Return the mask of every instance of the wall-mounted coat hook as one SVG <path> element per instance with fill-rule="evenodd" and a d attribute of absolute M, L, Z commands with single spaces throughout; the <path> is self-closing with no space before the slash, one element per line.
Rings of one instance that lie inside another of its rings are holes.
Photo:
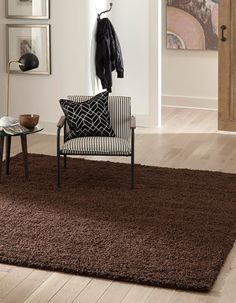
<path fill-rule="evenodd" d="M 113 4 L 111 1 L 110 5 L 110 9 L 109 9 L 98 14 L 98 18 L 99 20 L 102 14 L 103 14 L 111 11 L 113 6 Z"/>

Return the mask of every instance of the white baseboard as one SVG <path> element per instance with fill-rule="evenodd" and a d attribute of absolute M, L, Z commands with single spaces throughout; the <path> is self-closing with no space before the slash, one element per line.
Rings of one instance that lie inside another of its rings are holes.
<path fill-rule="evenodd" d="M 40 120 L 40 124 L 44 129 L 42 133 L 44 134 L 51 135 L 56 135 L 57 131 L 57 122 L 59 121 L 55 122 L 41 121 Z"/>
<path fill-rule="evenodd" d="M 210 110 L 218 110 L 218 100 L 214 98 L 195 97 L 185 96 L 164 95 L 163 95 L 162 98 L 162 105 L 164 106 L 173 107 L 192 108 Z"/>
<path fill-rule="evenodd" d="M 218 110 L 218 100 L 213 98 L 190 97 L 186 96 L 179 96 L 163 95 L 162 100 L 163 101 L 162 105 L 165 107 L 171 107 L 190 108 L 210 110 Z M 140 127 L 155 127 L 153 119 L 153 116 L 149 115 L 136 115 L 137 126 Z M 56 124 L 57 126 L 57 121 L 55 122 L 41 121 L 40 123 L 44 128 L 43 134 L 53 135 L 56 135 L 57 129 Z M 158 127 L 158 125 L 155 126 Z"/>
<path fill-rule="evenodd" d="M 154 127 L 153 124 L 153 117 L 152 117 L 148 115 L 136 115 L 136 121 L 137 127 Z M 40 121 L 40 124 L 44 129 L 42 133 L 44 134 L 51 135 L 56 135 L 57 131 L 57 122 Z"/>
<path fill-rule="evenodd" d="M 137 127 L 155 127 L 155 123 L 153 118 L 153 116 L 149 115 L 136 115 L 136 121 Z M 157 125 L 156 127 L 158 127 Z"/>

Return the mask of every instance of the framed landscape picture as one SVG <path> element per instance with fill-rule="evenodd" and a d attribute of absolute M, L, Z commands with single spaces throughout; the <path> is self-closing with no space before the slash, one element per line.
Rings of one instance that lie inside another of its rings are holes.
<path fill-rule="evenodd" d="M 8 18 L 21 19 L 48 19 L 50 18 L 49 14 L 50 8 L 49 10 L 50 5 L 49 0 L 5 0 L 6 2 L 6 17 Z"/>
<path fill-rule="evenodd" d="M 39 61 L 39 67 L 36 69 L 24 73 L 35 74 L 44 74 L 46 75 L 51 74 L 50 51 L 50 25 L 20 25 L 8 24 L 7 27 L 7 63 L 12 60 L 19 60 L 20 57 L 26 53 L 33 53 L 38 57 Z M 17 65 L 12 64 L 11 73 L 21 73 Z"/>
<path fill-rule="evenodd" d="M 167 6 L 167 49 L 172 49 L 204 50 L 218 50 L 218 24 L 219 4 L 219 0 L 166 0 Z"/>

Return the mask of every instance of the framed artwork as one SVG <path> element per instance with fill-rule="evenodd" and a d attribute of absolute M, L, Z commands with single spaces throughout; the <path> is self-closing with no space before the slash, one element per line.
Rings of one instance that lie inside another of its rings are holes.
<path fill-rule="evenodd" d="M 218 24 L 219 4 L 219 0 L 166 0 L 167 4 L 167 49 L 178 49 L 201 50 L 218 50 Z"/>
<path fill-rule="evenodd" d="M 49 14 L 50 8 L 49 10 L 50 5 L 49 0 L 5 0 L 6 2 L 6 17 L 8 18 L 21 19 L 48 19 L 50 18 Z"/>
<path fill-rule="evenodd" d="M 51 74 L 50 45 L 50 25 L 24 25 L 16 24 L 18 25 L 11 24 L 7 24 L 7 63 L 12 60 L 18 60 L 23 54 L 28 53 L 32 53 L 36 55 L 39 60 L 39 67 L 31 71 L 25 72 L 31 74 L 43 74 L 47 75 Z M 17 65 L 12 64 L 11 73 L 21 73 Z"/>

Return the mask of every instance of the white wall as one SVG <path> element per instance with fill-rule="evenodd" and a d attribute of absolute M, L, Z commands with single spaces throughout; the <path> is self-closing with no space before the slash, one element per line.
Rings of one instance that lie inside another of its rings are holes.
<path fill-rule="evenodd" d="M 5 24 L 12 23 L 51 24 L 51 33 L 52 75 L 48 76 L 19 74 L 12 74 L 11 78 L 10 115 L 17 116 L 22 113 L 38 113 L 41 117 L 41 121 L 50 127 L 50 122 L 53 131 L 61 112 L 58 101 L 60 98 L 65 97 L 69 94 L 92 94 L 95 89 L 94 70 L 93 58 L 94 46 L 93 33 L 97 15 L 98 12 L 106 7 L 106 0 L 70 0 L 69 6 L 67 1 L 51 0 L 51 19 L 46 21 L 39 21 L 15 20 L 5 19 L 5 0 L 0 1 L 0 40 L 1 49 L 0 58 L 0 109 L 1 115 L 5 114 L 6 106 L 6 86 L 7 82 L 6 65 L 6 45 Z"/>
<path fill-rule="evenodd" d="M 115 3 L 112 12 L 112 21 L 121 44 L 125 69 L 125 79 L 116 79 L 116 73 L 114 73 L 113 81 L 114 83 L 113 93 L 115 94 L 120 93 L 124 95 L 131 95 L 133 101 L 135 99 L 133 111 L 139 114 L 148 114 L 149 110 L 149 66 L 149 21 L 148 23 L 149 15 L 149 6 L 147 0 L 119 0 L 119 2 Z"/>
<path fill-rule="evenodd" d="M 39 75 L 11 74 L 10 114 L 15 117 L 22 113 L 38 113 L 41 117 L 41 121 L 49 131 L 55 130 L 55 124 L 61 114 L 58 100 L 70 94 L 92 94 L 98 91 L 97 81 L 95 77 L 94 55 L 95 51 L 94 39 L 97 13 L 107 8 L 107 0 L 75 0 L 65 1 L 51 0 L 51 19 L 46 21 L 18 20 L 5 19 L 5 1 L 0 1 L 0 31 L 1 35 L 0 76 L 0 114 L 4 116 L 6 108 L 6 85 L 7 81 L 6 66 L 6 45 L 5 24 L 12 23 L 51 24 L 51 32 L 52 76 Z M 156 0 L 120 0 L 114 2 L 114 6 L 112 11 L 114 24 L 121 42 L 124 55 L 125 69 L 125 79 L 114 80 L 114 93 L 121 95 L 131 95 L 133 102 L 133 114 L 141 115 L 139 120 L 141 124 L 148 122 L 153 124 L 156 112 L 156 93 L 157 87 L 155 78 L 157 69 L 157 56 L 156 47 L 157 41 L 156 30 Z"/>
<path fill-rule="evenodd" d="M 5 1 L 0 1 L 0 114 L 4 115 L 6 108 L 6 85 L 7 81 L 6 66 L 6 36 L 5 23 L 34 23 L 51 24 L 52 40 L 51 48 L 52 58 L 52 75 L 48 76 L 32 75 L 11 75 L 11 115 L 16 116 L 22 113 L 39 113 L 42 121 L 51 126 L 51 130 L 55 130 L 55 124 L 61 112 L 58 102 L 59 98 L 65 97 L 69 94 L 92 94 L 97 91 L 97 82 L 95 78 L 94 61 L 94 54 L 95 50 L 94 39 L 96 20 L 96 14 L 106 7 L 106 0 L 70 0 L 70 5 L 65 1 L 51 0 L 51 19 L 47 21 L 10 20 L 5 18 Z M 158 34 L 157 23 L 158 12 L 157 7 L 159 2 L 155 0 L 119 0 L 114 2 L 111 18 L 120 40 L 123 52 L 125 68 L 125 79 L 117 79 L 114 74 L 113 94 L 122 95 L 131 95 L 133 103 L 133 113 L 138 115 L 139 125 L 157 125 L 158 109 L 157 98 L 158 94 L 157 85 Z M 191 101 L 201 107 L 213 107 L 217 105 L 217 52 L 185 51 L 176 51 L 164 49 L 163 72 L 163 103 L 173 103 L 191 105 Z M 165 38 L 165 26 L 163 26 L 163 38 Z M 165 13 L 163 13 L 163 24 L 165 24 Z"/>
<path fill-rule="evenodd" d="M 163 104 L 177 105 L 195 107 L 212 108 L 217 109 L 218 89 L 218 51 L 206 51 L 174 50 L 167 50 L 165 46 L 166 28 L 166 23 L 165 4 L 163 7 L 163 53 Z"/>
<path fill-rule="evenodd" d="M 118 35 L 122 48 L 125 70 L 125 79 L 117 79 L 115 73 L 113 79 L 114 83 L 113 90 L 113 94 L 127 95 L 132 97 L 133 112 L 138 115 L 139 124 L 150 125 L 157 125 L 158 110 L 157 97 L 157 63 L 158 53 L 157 43 L 158 39 L 157 34 L 157 16 L 158 2 L 155 0 L 120 0 L 115 2 L 111 15 L 112 21 Z"/>

